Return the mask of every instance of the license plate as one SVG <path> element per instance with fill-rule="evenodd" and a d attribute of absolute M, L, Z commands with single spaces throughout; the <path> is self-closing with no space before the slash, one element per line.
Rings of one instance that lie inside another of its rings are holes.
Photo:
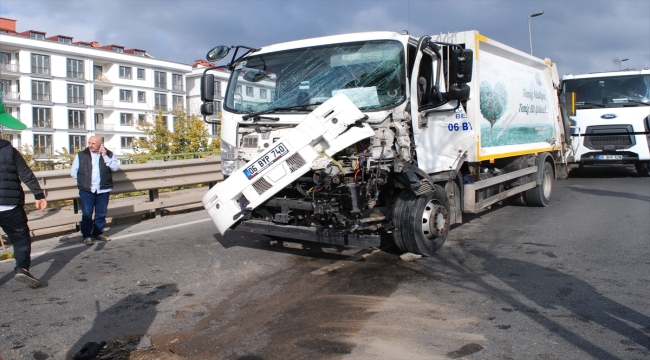
<path fill-rule="evenodd" d="M 289 153 L 287 147 L 283 143 L 279 143 L 266 153 L 259 158 L 252 164 L 245 169 L 243 171 L 249 180 L 253 178 L 263 171 L 269 167 L 283 156 Z"/>
<path fill-rule="evenodd" d="M 596 158 L 596 160 L 622 160 L 623 156 L 621 155 L 597 155 Z"/>

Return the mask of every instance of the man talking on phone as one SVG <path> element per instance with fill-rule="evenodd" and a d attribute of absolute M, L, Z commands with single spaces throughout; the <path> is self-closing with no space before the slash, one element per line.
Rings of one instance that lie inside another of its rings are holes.
<path fill-rule="evenodd" d="M 77 153 L 71 167 L 71 176 L 77 180 L 77 185 L 81 202 L 82 216 L 80 228 L 84 244 L 93 245 L 95 240 L 104 241 L 110 241 L 111 239 L 102 234 L 106 223 L 106 217 L 110 193 L 113 187 L 112 172 L 119 170 L 119 162 L 115 157 L 113 153 L 105 148 L 100 137 L 96 136 L 91 136 L 88 141 L 88 147 Z"/>

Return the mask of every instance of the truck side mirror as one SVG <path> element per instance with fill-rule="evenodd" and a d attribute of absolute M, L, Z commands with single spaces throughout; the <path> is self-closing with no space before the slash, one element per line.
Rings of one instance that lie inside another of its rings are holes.
<path fill-rule="evenodd" d="M 201 101 L 205 103 L 212 103 L 214 100 L 214 74 L 204 74 L 201 78 L 200 89 L 201 87 Z"/>
<path fill-rule="evenodd" d="M 454 84 L 450 85 L 448 96 L 449 100 L 465 100 L 469 99 L 470 95 L 470 86 L 466 84 L 462 83 L 458 84 Z"/>
<path fill-rule="evenodd" d="M 201 104 L 200 109 L 201 114 L 205 116 L 212 115 L 213 115 L 214 111 L 214 103 L 212 102 L 208 102 Z"/>
<path fill-rule="evenodd" d="M 473 51 L 469 49 L 454 49 L 450 51 L 449 58 L 449 83 L 467 83 L 471 82 L 473 63 Z"/>

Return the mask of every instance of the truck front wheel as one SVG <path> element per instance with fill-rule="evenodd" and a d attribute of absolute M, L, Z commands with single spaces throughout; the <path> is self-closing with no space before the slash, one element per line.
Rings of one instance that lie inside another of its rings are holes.
<path fill-rule="evenodd" d="M 393 235 L 394 240 L 399 249 L 404 252 L 410 252 L 427 256 L 432 256 L 445 242 L 449 232 L 450 220 L 450 205 L 444 189 L 438 185 L 434 185 L 434 192 L 418 196 L 407 190 L 401 192 L 395 201 L 393 219 L 394 230 Z"/>
<path fill-rule="evenodd" d="M 636 162 L 635 165 L 636 170 L 640 177 L 650 177 L 650 162 Z"/>

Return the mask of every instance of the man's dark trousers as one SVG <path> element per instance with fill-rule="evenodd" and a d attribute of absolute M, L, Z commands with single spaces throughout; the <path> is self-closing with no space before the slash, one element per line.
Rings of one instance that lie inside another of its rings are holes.
<path fill-rule="evenodd" d="M 16 263 L 16 269 L 18 268 L 29 269 L 31 262 L 30 256 L 31 250 L 31 239 L 27 222 L 27 216 L 22 206 L 17 206 L 10 210 L 0 212 L 0 226 L 7 235 L 13 246 Z"/>
<path fill-rule="evenodd" d="M 100 193 L 93 193 L 86 191 L 80 190 L 79 193 L 81 201 L 82 217 L 80 225 L 80 229 L 83 239 L 102 235 L 106 222 L 107 209 L 110 192 Z M 93 220 L 93 212 L 95 212 L 94 222 Z"/>

